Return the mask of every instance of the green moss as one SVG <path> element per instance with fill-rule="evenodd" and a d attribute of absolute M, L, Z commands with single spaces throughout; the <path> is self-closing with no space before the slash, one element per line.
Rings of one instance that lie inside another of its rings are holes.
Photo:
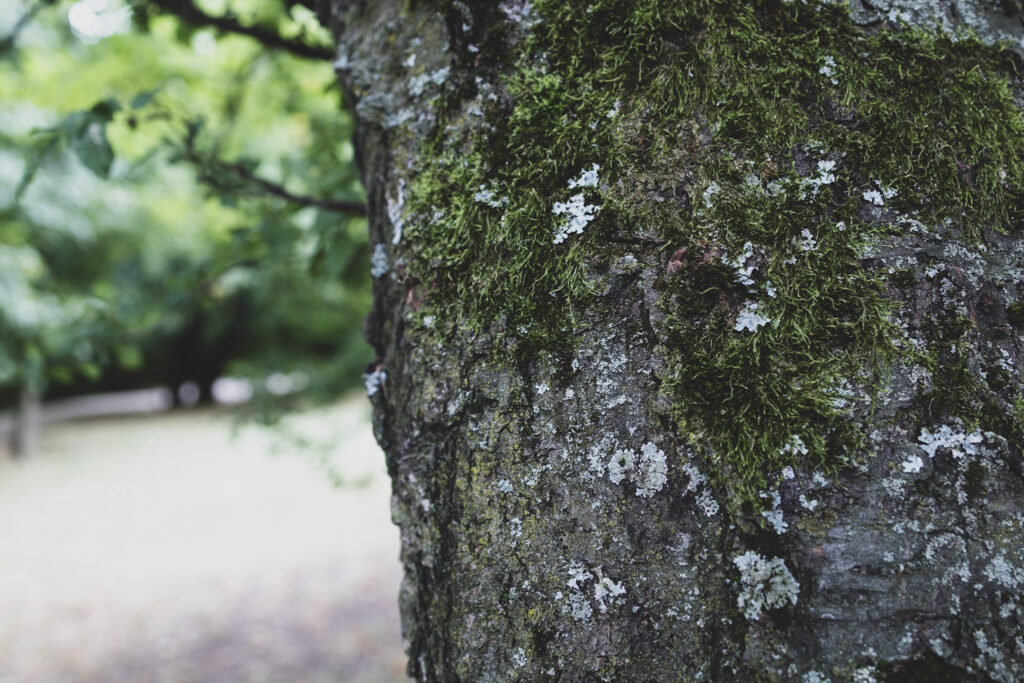
<path fill-rule="evenodd" d="M 660 282 L 668 335 L 666 384 L 680 429 L 716 463 L 715 481 L 747 501 L 787 464 L 833 472 L 866 450 L 862 434 L 836 399 L 841 379 L 871 386 L 898 355 L 885 276 L 860 262 L 865 248 L 905 229 L 865 203 L 864 192 L 894 188 L 884 207 L 977 240 L 985 229 L 1008 230 L 1024 218 L 1024 125 L 1010 89 L 1017 68 L 1009 51 L 962 35 L 958 39 L 911 29 L 866 31 L 852 24 L 845 8 L 774 2 L 633 0 L 596 0 L 583 9 L 572 3 L 538 0 L 533 5 L 542 19 L 526 40 L 522 60 L 497 72 L 501 94 L 480 98 L 485 124 L 471 136 L 461 108 L 446 102 L 434 156 L 412 181 L 409 272 L 432 293 L 431 306 L 476 328 L 518 330 L 530 343 L 518 349 L 571 350 L 581 313 L 596 302 L 591 256 L 608 252 L 611 241 L 673 254 L 686 249 L 683 266 Z M 552 244 L 560 219 L 551 208 L 571 195 L 567 182 L 590 164 L 600 164 L 601 189 L 586 195 L 602 209 L 583 234 Z M 723 260 L 735 259 L 749 241 L 756 252 L 752 294 Z M 772 322 L 754 331 L 734 329 L 737 315 L 752 300 Z M 836 161 L 835 181 L 815 188 L 806 183 L 822 160 Z M 493 207 L 473 198 L 482 186 L 509 203 Z M 483 50 L 481 63 L 498 64 L 504 56 Z M 887 278 L 898 287 L 910 285 L 909 274 Z M 784 449 L 796 435 L 808 450 Z M 466 132 L 461 140 L 449 139 L 452 129 Z"/>
<path fill-rule="evenodd" d="M 1014 409 L 1015 405 L 1001 395 L 1009 384 L 1006 371 L 996 365 L 989 365 L 987 377 L 972 369 L 969 349 L 979 345 L 980 333 L 966 316 L 948 315 L 944 317 L 928 316 L 921 323 L 928 345 L 928 353 L 921 359 L 932 374 L 933 384 L 931 391 L 919 395 L 914 410 L 924 423 L 934 423 L 942 421 L 950 415 L 963 418 L 969 427 L 995 432 L 1005 437 L 1018 452 L 1024 449 L 1024 413 Z"/>
<path fill-rule="evenodd" d="M 1024 301 L 1018 301 L 1011 304 L 1008 308 L 1008 320 L 1011 325 L 1018 329 L 1024 328 Z"/>

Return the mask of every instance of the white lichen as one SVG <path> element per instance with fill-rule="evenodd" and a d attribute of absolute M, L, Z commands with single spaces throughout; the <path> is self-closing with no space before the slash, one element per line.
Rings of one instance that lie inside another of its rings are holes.
<path fill-rule="evenodd" d="M 404 216 L 405 194 L 407 182 L 404 178 L 400 178 L 397 187 L 395 198 L 387 197 L 387 215 L 393 227 L 392 245 L 398 245 L 401 241 L 404 223 Z"/>
<path fill-rule="evenodd" d="M 713 197 L 721 191 L 721 186 L 716 181 L 712 181 L 704 191 L 702 194 L 703 201 L 706 208 L 710 208 L 713 203 Z"/>
<path fill-rule="evenodd" d="M 788 602 L 795 605 L 798 599 L 799 585 L 785 565 L 783 559 L 776 557 L 768 559 L 753 551 L 748 551 L 732 560 L 740 572 L 741 588 L 736 605 L 741 609 L 748 620 L 755 621 L 760 620 L 763 611 L 782 607 Z"/>
<path fill-rule="evenodd" d="M 696 492 L 702 484 L 706 482 L 706 477 L 693 465 L 689 463 L 685 463 L 682 468 L 690 480 L 687 486 L 687 492 Z"/>
<path fill-rule="evenodd" d="M 831 679 L 827 676 L 815 670 L 812 670 L 805 673 L 801 679 L 802 683 L 831 683 Z"/>
<path fill-rule="evenodd" d="M 631 449 L 617 449 L 607 464 L 608 476 L 613 483 L 618 484 L 628 479 L 636 485 L 636 492 L 639 497 L 649 498 L 662 489 L 667 481 L 667 463 L 665 453 L 651 442 L 642 444 L 639 455 Z"/>
<path fill-rule="evenodd" d="M 752 263 L 748 265 L 754 255 L 754 250 L 752 242 L 746 242 L 743 246 L 742 251 L 734 258 L 730 259 L 727 254 L 721 257 L 722 263 L 731 267 L 735 270 L 737 282 L 747 287 L 749 292 L 754 290 L 751 289 L 755 282 L 752 275 L 757 266 Z M 770 293 L 769 296 L 775 296 Z"/>
<path fill-rule="evenodd" d="M 799 243 L 800 249 L 806 252 L 817 250 L 817 242 L 810 230 L 805 228 L 801 232 L 801 239 Z"/>
<path fill-rule="evenodd" d="M 878 189 L 872 189 L 864 192 L 863 195 L 864 200 L 869 202 L 876 206 L 884 206 L 886 200 L 897 196 L 898 192 L 895 188 L 885 185 L 876 179 L 873 182 Z"/>
<path fill-rule="evenodd" d="M 836 162 L 833 160 L 822 160 L 817 162 L 818 177 L 813 181 L 819 185 L 828 185 L 834 183 L 836 180 L 836 176 L 833 172 L 836 166 Z"/>
<path fill-rule="evenodd" d="M 1013 566 L 1007 560 L 1004 554 L 1001 553 L 991 560 L 984 570 L 985 575 L 992 581 L 1008 589 L 1017 590 L 1024 586 L 1024 569 L 1020 566 Z"/>
<path fill-rule="evenodd" d="M 667 465 L 665 453 L 652 443 L 648 442 L 641 446 L 639 462 L 636 467 L 635 481 L 637 486 L 637 496 L 649 498 L 662 489 L 667 481 Z"/>
<path fill-rule="evenodd" d="M 566 584 L 570 589 L 579 590 L 585 582 L 594 578 L 592 573 L 581 563 L 577 561 L 571 561 L 568 565 L 566 570 L 569 578 Z"/>
<path fill-rule="evenodd" d="M 532 4 L 529 0 L 505 0 L 498 5 L 501 10 L 511 22 L 522 25 L 525 28 L 529 28 L 540 22 L 540 18 L 535 14 Z"/>
<path fill-rule="evenodd" d="M 609 478 L 612 482 L 617 484 L 622 482 L 633 470 L 636 456 L 635 452 L 629 449 L 618 449 L 613 455 L 607 466 Z"/>
<path fill-rule="evenodd" d="M 813 511 L 820 505 L 820 501 L 816 500 L 808 499 L 805 494 L 800 494 L 799 499 L 801 506 L 805 509 L 809 511 Z"/>
<path fill-rule="evenodd" d="M 371 258 L 371 267 L 370 271 L 373 278 L 378 278 L 382 277 L 390 271 L 390 265 L 386 247 L 382 242 L 375 245 Z"/>
<path fill-rule="evenodd" d="M 853 671 L 852 683 L 878 683 L 875 675 L 877 672 L 873 666 L 865 666 L 857 669 Z"/>
<path fill-rule="evenodd" d="M 581 593 L 572 593 L 569 598 L 569 603 L 568 610 L 573 619 L 577 621 L 585 621 L 589 619 L 593 612 L 592 608 L 586 597 Z"/>
<path fill-rule="evenodd" d="M 807 455 L 809 451 L 802 439 L 798 434 L 792 434 L 789 441 L 780 448 L 780 454 L 796 456 Z"/>
<path fill-rule="evenodd" d="M 621 603 L 621 598 L 626 592 L 624 585 L 620 582 L 616 582 L 607 577 L 603 577 L 600 581 L 594 583 L 594 597 L 598 604 L 599 609 L 601 613 L 606 613 L 608 609 L 609 604 Z"/>
<path fill-rule="evenodd" d="M 788 525 L 783 518 L 783 513 L 781 509 L 781 496 L 777 490 L 774 490 L 769 494 L 763 491 L 759 494 L 761 498 L 766 498 L 771 497 L 772 501 L 772 506 L 770 510 L 761 511 L 762 516 L 773 529 L 775 533 L 780 535 L 784 533 L 788 530 Z"/>
<path fill-rule="evenodd" d="M 902 464 L 903 473 L 916 473 L 920 472 L 923 466 L 923 459 L 919 456 L 915 454 L 910 454 Z"/>
<path fill-rule="evenodd" d="M 739 331 L 748 330 L 752 332 L 772 321 L 771 319 L 756 312 L 760 309 L 760 305 L 756 302 L 748 302 L 738 315 L 734 326 L 734 330 Z"/>
<path fill-rule="evenodd" d="M 864 201 L 868 202 L 876 206 L 884 206 L 884 200 L 881 193 L 875 189 L 871 189 L 862 193 Z"/>
<path fill-rule="evenodd" d="M 773 529 L 775 533 L 780 535 L 784 533 L 788 530 L 788 524 L 783 519 L 783 511 L 776 509 L 774 510 L 766 511 L 762 511 L 762 515 Z"/>
<path fill-rule="evenodd" d="M 364 384 L 368 396 L 372 397 L 378 393 L 384 385 L 386 381 L 386 371 L 383 369 L 377 369 L 369 373 L 363 374 Z"/>
<path fill-rule="evenodd" d="M 839 81 L 835 76 L 835 71 L 837 67 L 837 64 L 833 56 L 827 54 L 823 59 L 823 64 L 819 69 L 819 73 L 828 78 L 833 85 L 838 85 Z"/>
<path fill-rule="evenodd" d="M 566 570 L 569 578 L 566 584 L 570 591 L 568 602 L 563 608 L 564 612 L 569 613 L 575 621 L 587 621 L 593 613 L 593 609 L 583 591 L 583 584 L 594 579 L 594 575 L 581 563 L 577 561 L 573 561 L 568 564 Z M 554 597 L 561 599 L 562 595 L 559 591 Z"/>
<path fill-rule="evenodd" d="M 417 97 L 423 94 L 427 84 L 433 84 L 439 86 L 446 82 L 450 73 L 450 67 L 443 67 L 429 74 L 425 73 L 410 78 L 408 82 L 408 88 L 411 95 Z"/>
<path fill-rule="evenodd" d="M 560 216 L 565 216 L 564 220 L 557 230 L 553 239 L 553 244 L 561 244 L 570 234 L 581 234 L 583 230 L 595 217 L 600 207 L 596 205 L 587 204 L 583 193 L 579 193 L 570 197 L 568 202 L 556 202 L 553 207 L 553 214 Z"/>
<path fill-rule="evenodd" d="M 570 197 L 567 202 L 555 202 L 553 209 L 553 214 L 564 217 L 564 221 L 558 228 L 553 239 L 553 244 L 561 244 L 570 234 L 581 234 L 583 230 L 595 217 L 600 207 L 596 205 L 587 204 L 585 194 L 581 192 Z M 569 180 L 568 189 L 596 188 L 598 184 L 598 177 L 599 165 L 595 163 L 588 168 L 582 169 L 578 177 Z"/>
<path fill-rule="evenodd" d="M 720 507 L 718 503 L 706 488 L 697 494 L 696 501 L 697 505 L 707 517 L 713 517 L 719 511 Z"/>
<path fill-rule="evenodd" d="M 613 436 L 607 434 L 602 436 L 600 440 L 592 444 L 587 452 L 587 458 L 590 469 L 594 476 L 599 477 L 603 475 L 607 466 L 607 459 L 610 453 L 614 451 L 615 447 L 615 440 Z"/>
<path fill-rule="evenodd" d="M 598 183 L 598 172 L 600 168 L 598 164 L 594 163 L 589 169 L 585 168 L 581 171 L 578 177 L 569 181 L 568 184 L 569 189 L 573 189 L 591 187 L 597 187 Z"/>
<path fill-rule="evenodd" d="M 926 428 L 922 429 L 918 439 L 920 448 L 926 452 L 929 458 L 934 458 L 936 451 L 940 448 L 949 449 L 954 458 L 960 459 L 968 455 L 976 455 L 978 451 L 978 445 L 985 439 L 978 429 L 969 434 L 955 429 L 950 425 L 942 424 L 933 432 Z"/>
<path fill-rule="evenodd" d="M 832 401 L 833 408 L 841 409 L 848 407 L 856 394 L 852 384 L 847 379 L 842 379 L 839 384 L 834 390 L 835 396 Z"/>
<path fill-rule="evenodd" d="M 711 517 L 715 515 L 720 509 L 719 505 L 707 488 L 701 489 L 708 479 L 691 463 L 686 463 L 682 465 L 683 472 L 688 476 L 689 480 L 686 490 L 686 493 L 694 492 L 696 505 L 703 511 L 706 516 Z"/>
<path fill-rule="evenodd" d="M 499 197 L 497 193 L 482 184 L 474 195 L 474 200 L 478 202 L 494 208 L 498 208 L 509 203 L 508 197 Z"/>

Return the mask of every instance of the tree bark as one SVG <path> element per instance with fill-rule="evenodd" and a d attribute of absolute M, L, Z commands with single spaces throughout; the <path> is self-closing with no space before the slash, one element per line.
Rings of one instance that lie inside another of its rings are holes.
<path fill-rule="evenodd" d="M 10 447 L 12 456 L 16 458 L 24 457 L 31 454 L 37 450 L 39 442 L 41 429 L 41 400 L 38 392 L 26 387 L 21 391 L 18 405 L 12 416 L 10 436 Z"/>
<path fill-rule="evenodd" d="M 338 38 L 338 77 L 355 106 L 374 257 L 375 301 L 366 331 L 380 358 L 367 375 L 377 437 L 386 454 L 405 573 L 400 602 L 411 676 L 420 681 L 872 681 L 1024 680 L 1024 496 L 1022 463 L 1024 280 L 1017 58 L 993 39 L 1021 39 L 1019 14 L 980 2 L 856 2 L 850 11 L 816 3 L 661 2 L 485 3 L 332 0 L 321 11 Z"/>

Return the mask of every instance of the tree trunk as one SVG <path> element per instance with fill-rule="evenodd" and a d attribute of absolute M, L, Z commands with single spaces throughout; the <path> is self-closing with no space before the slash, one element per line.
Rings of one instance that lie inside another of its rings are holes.
<path fill-rule="evenodd" d="M 405 573 L 400 599 L 411 676 L 423 681 L 826 681 L 1024 681 L 1024 540 L 1022 330 L 1024 323 L 1024 130 L 1017 56 L 997 38 L 1021 39 L 1019 15 L 983 2 L 864 2 L 849 10 L 828 3 L 648 0 L 458 2 L 333 0 L 323 11 L 338 39 L 338 77 L 356 106 L 358 154 L 369 200 L 376 301 L 366 329 L 380 359 L 367 375 L 376 435 L 387 456 Z"/>
<path fill-rule="evenodd" d="M 12 416 L 10 436 L 10 449 L 13 457 L 18 458 L 26 456 L 36 451 L 39 443 L 41 428 L 41 399 L 38 392 L 26 387 L 21 391 L 18 405 Z"/>

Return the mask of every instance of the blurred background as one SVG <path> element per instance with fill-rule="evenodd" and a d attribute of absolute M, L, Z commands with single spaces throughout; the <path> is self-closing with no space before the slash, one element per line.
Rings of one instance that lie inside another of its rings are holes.
<path fill-rule="evenodd" d="M 400 573 L 397 530 L 389 523 L 389 489 L 382 456 L 372 439 L 360 375 L 373 358 L 360 333 L 371 295 L 363 196 L 354 164 L 350 114 L 332 73 L 330 39 L 307 2 L 285 0 L 1 0 L 0 5 L 0 683 L 53 681 L 402 681 L 403 658 L 396 603 Z"/>

